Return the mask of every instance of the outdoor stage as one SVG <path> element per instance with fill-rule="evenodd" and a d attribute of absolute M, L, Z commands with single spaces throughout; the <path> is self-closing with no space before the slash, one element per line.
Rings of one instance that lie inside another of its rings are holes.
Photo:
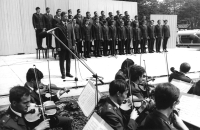
<path fill-rule="evenodd" d="M 76 83 L 73 78 L 66 78 L 66 81 L 63 81 L 61 78 L 58 59 L 56 60 L 52 57 L 50 52 L 50 59 L 37 59 L 35 54 L 16 55 L 6 56 L 0 56 L 0 95 L 7 94 L 9 93 L 9 89 L 15 85 L 23 85 L 26 81 L 26 72 L 35 64 L 37 68 L 42 71 L 44 75 L 44 79 L 41 81 L 45 84 L 49 83 L 48 63 L 47 60 L 49 60 L 50 71 L 51 77 L 51 83 L 55 84 L 60 87 L 75 87 Z M 85 61 L 93 71 L 104 78 L 103 81 L 106 83 L 108 83 L 114 79 L 116 73 L 120 68 L 123 61 L 127 58 L 132 59 L 136 64 L 140 65 L 140 55 L 141 57 L 141 65 L 144 66 L 144 59 L 146 63 L 147 76 L 154 76 L 167 75 L 167 71 L 165 55 L 164 53 L 146 53 L 148 54 L 126 55 L 117 55 L 117 58 L 113 57 L 105 57 L 97 58 L 93 57 Z M 198 49 L 190 48 L 192 49 L 186 48 L 178 48 L 174 49 L 168 49 L 169 52 L 167 53 L 169 73 L 171 73 L 170 68 L 174 66 L 176 70 L 179 70 L 179 67 L 182 62 L 188 62 L 191 66 L 191 72 L 196 71 L 200 71 L 200 62 L 199 58 L 200 52 Z M 77 62 L 77 76 L 79 81 L 77 83 L 78 86 L 82 85 L 83 86 L 87 84 L 87 80 L 93 75 L 79 62 Z M 68 94 L 64 94 L 64 96 L 73 96 L 80 95 L 81 91 L 82 91 L 83 87 L 78 89 L 72 89 Z M 162 78 L 156 78 L 153 84 L 164 82 L 168 82 L 167 77 Z M 71 66 L 71 74 L 75 77 L 75 61 L 76 60 L 72 59 Z M 4 97 L 0 97 L 0 105 L 8 104 L 8 98 Z M 99 87 L 99 89 L 102 93 L 108 91 L 108 84 Z M 192 78 L 199 78 L 199 74 L 198 73 L 194 74 L 188 75 Z"/>

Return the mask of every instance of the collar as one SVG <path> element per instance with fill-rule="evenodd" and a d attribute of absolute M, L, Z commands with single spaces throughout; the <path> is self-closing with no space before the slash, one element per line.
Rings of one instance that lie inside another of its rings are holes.
<path fill-rule="evenodd" d="M 27 84 L 27 85 L 33 92 L 34 89 Z"/>
<path fill-rule="evenodd" d="M 169 119 L 166 117 L 168 116 L 166 116 L 157 110 L 155 110 L 154 113 L 157 117 L 161 118 L 165 121 L 169 123 Z"/>
<path fill-rule="evenodd" d="M 17 112 L 11 108 L 11 105 L 10 107 L 11 111 L 15 114 L 20 117 L 22 117 L 22 114 L 18 112 Z"/>
<path fill-rule="evenodd" d="M 120 108 L 119 104 L 118 104 L 110 98 L 110 99 L 115 105 L 118 109 Z"/>

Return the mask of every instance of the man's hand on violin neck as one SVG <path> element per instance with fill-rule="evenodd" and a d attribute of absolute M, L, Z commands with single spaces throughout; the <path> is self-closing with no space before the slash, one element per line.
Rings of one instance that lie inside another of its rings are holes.
<path fill-rule="evenodd" d="M 38 126 L 33 129 L 35 130 L 46 130 L 44 129 L 50 128 L 49 121 L 51 119 L 47 119 L 43 121 L 38 125 Z"/>

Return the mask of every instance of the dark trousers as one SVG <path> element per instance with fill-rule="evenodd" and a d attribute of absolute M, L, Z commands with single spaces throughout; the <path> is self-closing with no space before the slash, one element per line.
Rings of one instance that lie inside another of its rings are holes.
<path fill-rule="evenodd" d="M 84 44 L 84 56 L 86 57 L 90 55 L 91 50 L 90 46 L 91 42 L 89 41 L 85 41 Z"/>
<path fill-rule="evenodd" d="M 139 51 L 138 47 L 141 42 L 140 40 L 137 40 L 133 42 L 134 44 L 134 53 L 138 53 Z"/>
<path fill-rule="evenodd" d="M 154 50 L 154 43 L 155 39 L 154 38 L 150 38 L 148 41 L 148 51 L 151 52 Z"/>
<path fill-rule="evenodd" d="M 125 43 L 126 53 L 126 54 L 130 54 L 130 49 L 131 39 L 127 39 Z"/>
<path fill-rule="evenodd" d="M 108 40 L 104 40 L 103 43 L 103 55 L 106 56 L 108 51 L 108 45 L 109 41 Z"/>
<path fill-rule="evenodd" d="M 114 55 L 115 54 L 116 44 L 116 39 L 112 39 L 110 42 L 110 47 L 111 55 Z"/>
<path fill-rule="evenodd" d="M 141 42 L 141 48 L 140 46 L 141 50 L 141 54 L 142 53 L 146 52 L 145 46 L 147 43 L 147 38 L 143 38 Z"/>
<path fill-rule="evenodd" d="M 167 48 L 167 44 L 169 37 L 164 37 L 163 42 L 163 50 L 166 50 Z"/>
<path fill-rule="evenodd" d="M 100 47 L 101 43 L 100 45 L 101 41 L 102 40 L 95 40 L 94 43 L 94 52 L 95 56 L 99 56 L 100 54 Z"/>
<path fill-rule="evenodd" d="M 122 40 L 118 42 L 118 47 L 120 56 L 122 54 L 124 54 L 124 49 L 125 39 L 120 39 Z"/>
<path fill-rule="evenodd" d="M 46 39 L 46 44 L 47 48 L 52 47 L 52 35 L 51 34 L 47 34 Z"/>
<path fill-rule="evenodd" d="M 36 32 L 36 37 L 37 47 L 40 48 L 42 47 L 42 38 L 38 35 L 44 30 L 42 29 L 37 29 Z"/>
<path fill-rule="evenodd" d="M 57 116 L 50 116 L 50 128 L 55 128 L 60 127 L 64 130 L 72 130 L 72 119 L 71 119 L 67 117 Z"/>
<path fill-rule="evenodd" d="M 64 49 L 61 49 L 60 53 L 59 51 L 60 57 L 59 55 L 60 59 L 59 57 L 60 70 L 62 75 L 65 75 L 64 63 L 66 60 L 66 73 L 70 73 L 71 58 L 71 54 L 68 50 Z"/>
<path fill-rule="evenodd" d="M 79 56 L 81 52 L 82 54 L 82 40 L 78 39 L 76 41 L 77 49 L 77 53 Z"/>
<path fill-rule="evenodd" d="M 161 42 L 162 38 L 161 37 L 157 37 L 159 38 L 156 38 L 156 52 L 160 51 Z"/>

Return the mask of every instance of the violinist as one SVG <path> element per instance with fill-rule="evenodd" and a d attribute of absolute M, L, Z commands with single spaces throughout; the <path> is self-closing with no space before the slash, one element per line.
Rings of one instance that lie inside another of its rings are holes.
<path fill-rule="evenodd" d="M 133 65 L 134 65 L 134 61 L 131 59 L 128 58 L 122 63 L 121 68 L 117 73 L 116 72 L 115 79 L 121 79 L 127 81 L 128 81 L 128 68 Z"/>
<path fill-rule="evenodd" d="M 25 120 L 24 115 L 25 115 L 27 111 L 29 106 L 30 106 L 30 102 L 31 98 L 29 90 L 21 86 L 16 86 L 12 88 L 9 93 L 9 97 L 10 105 L 4 116 L 0 119 L 0 129 L 3 130 L 31 130 L 27 124 Z M 50 127 L 49 123 L 49 119 L 48 119 L 38 123 L 40 124 L 36 126 L 32 129 L 35 130 L 45 130 L 45 129 Z"/>

